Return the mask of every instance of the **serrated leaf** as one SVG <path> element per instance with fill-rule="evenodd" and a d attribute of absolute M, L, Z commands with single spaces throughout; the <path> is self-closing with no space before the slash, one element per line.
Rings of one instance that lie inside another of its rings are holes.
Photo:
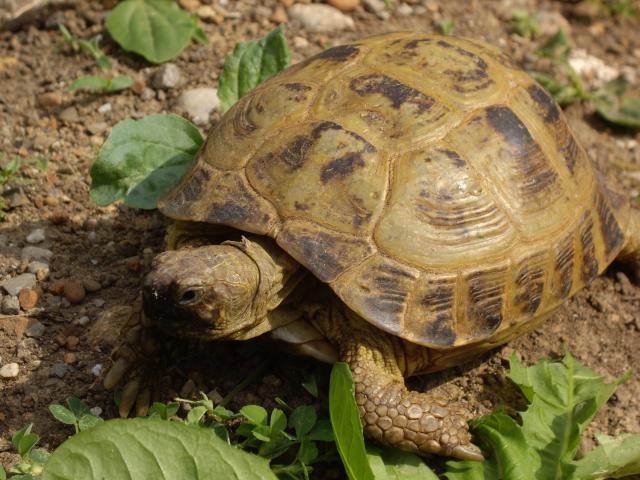
<path fill-rule="evenodd" d="M 113 38 L 124 50 L 133 52 L 142 56 L 152 63 L 160 63 L 165 62 L 179 55 L 189 43 L 194 35 L 197 26 L 192 16 L 185 11 L 179 8 L 175 2 L 168 0 L 125 0 L 117 5 L 109 14 L 106 20 L 106 27 Z"/>
<path fill-rule="evenodd" d="M 218 96 L 220 100 L 220 106 L 222 113 L 227 110 L 242 97 L 259 84 L 290 65 L 291 61 L 291 56 L 281 25 L 264 37 L 259 39 L 237 43 L 232 54 L 225 58 L 223 70 L 219 80 Z"/>
<path fill-rule="evenodd" d="M 244 416 L 252 423 L 255 425 L 267 425 L 268 415 L 267 411 L 262 407 L 258 405 L 247 405 L 242 407 L 239 413 Z"/>
<path fill-rule="evenodd" d="M 51 456 L 45 466 L 42 480 L 73 480 L 124 479 L 139 480 L 152 478 L 156 480 L 201 480 L 219 478 L 238 478 L 250 480 L 276 480 L 266 460 L 231 446 L 216 436 L 210 429 L 185 425 L 181 423 L 139 418 L 127 420 L 118 419 L 105 422 L 64 442 Z"/>
<path fill-rule="evenodd" d="M 296 437 L 300 439 L 308 433 L 309 433 L 315 424 L 317 419 L 317 415 L 314 408 L 310 406 L 299 406 L 291 414 L 289 418 L 289 427 L 294 429 L 296 433 Z"/>
<path fill-rule="evenodd" d="M 343 362 L 336 362 L 332 368 L 330 380 L 329 406 L 331 422 L 336 440 L 336 445 L 347 474 L 350 480 L 373 480 L 373 474 L 368 462 L 359 414 L 354 395 L 354 386 L 351 372 L 347 364 Z"/>
<path fill-rule="evenodd" d="M 65 407 L 61 405 L 57 404 L 53 404 L 49 406 L 49 410 L 54 417 L 59 421 L 65 424 L 70 425 L 75 425 L 77 419 L 73 412 Z"/>
<path fill-rule="evenodd" d="M 141 120 L 124 120 L 117 124 L 101 148 L 90 172 L 92 180 L 91 197 L 98 205 L 107 205 L 120 199 L 132 207 L 151 209 L 156 207 L 158 198 L 172 188 L 184 174 L 191 164 L 203 140 L 197 128 L 185 119 L 175 115 L 150 115 Z"/>
<path fill-rule="evenodd" d="M 595 480 L 603 478 L 620 478 L 640 474 L 640 434 L 623 434 L 617 437 L 602 435 L 597 437 L 600 446 L 589 452 L 581 459 L 575 463 L 576 467 L 572 480 Z"/>
<path fill-rule="evenodd" d="M 391 448 L 382 448 L 377 446 L 367 445 L 367 452 L 368 460 L 374 475 L 375 480 L 438 480 L 438 476 L 427 466 L 421 458 L 414 454 Z"/>

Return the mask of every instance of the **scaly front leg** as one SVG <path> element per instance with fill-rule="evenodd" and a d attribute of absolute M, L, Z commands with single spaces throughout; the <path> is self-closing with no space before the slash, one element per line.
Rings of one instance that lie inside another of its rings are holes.
<path fill-rule="evenodd" d="M 355 385 L 356 399 L 366 435 L 380 443 L 423 455 L 428 454 L 435 454 L 454 457 L 466 460 L 483 460 L 483 456 L 479 448 L 472 443 L 465 418 L 471 416 L 460 406 L 435 397 L 429 394 L 411 391 L 406 388 L 398 357 L 405 351 L 399 346 L 400 340 L 374 329 L 364 329 L 342 341 L 342 359 L 348 363 L 353 373 Z M 404 363 L 407 359 L 401 357 L 400 362 Z"/>

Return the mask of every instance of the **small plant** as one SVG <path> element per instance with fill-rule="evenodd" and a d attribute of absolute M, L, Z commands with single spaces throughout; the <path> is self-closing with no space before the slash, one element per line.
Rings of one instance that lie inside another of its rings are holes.
<path fill-rule="evenodd" d="M 4 211 L 7 207 L 4 197 L 4 187 L 15 175 L 20 165 L 20 157 L 16 156 L 13 156 L 10 161 L 3 165 L 0 165 L 0 221 L 4 221 L 6 219 L 6 215 Z M 6 156 L 4 152 L 0 151 L 0 158 Z"/>
<path fill-rule="evenodd" d="M 523 37 L 530 38 L 535 37 L 540 31 L 540 23 L 536 14 L 532 14 L 525 9 L 514 9 L 511 14 L 511 30 L 518 35 Z"/>
<path fill-rule="evenodd" d="M 449 35 L 453 33 L 455 29 L 455 25 L 453 21 L 454 20 L 443 20 L 439 22 L 436 25 L 441 34 L 448 35 Z"/>
<path fill-rule="evenodd" d="M 31 431 L 33 425 L 30 423 L 15 433 L 12 438 L 12 444 L 22 459 L 18 464 L 14 465 L 9 471 L 12 480 L 29 480 L 37 477 L 43 472 L 44 466 L 48 459 L 49 455 L 45 450 L 34 448 L 39 440 L 39 436 Z M 0 479 L 7 476 L 4 470 L 0 467 Z"/>
<path fill-rule="evenodd" d="M 73 425 L 76 434 L 94 427 L 99 423 L 104 421 L 100 417 L 93 415 L 85 403 L 76 397 L 72 397 L 67 400 L 68 408 L 58 404 L 53 404 L 49 406 L 49 409 L 54 418 L 66 425 Z"/>
<path fill-rule="evenodd" d="M 95 36 L 91 40 L 87 41 L 74 36 L 63 24 L 58 24 L 59 29 L 62 34 L 64 39 L 71 47 L 75 52 L 82 50 L 93 57 L 100 69 L 104 71 L 108 71 L 112 69 L 111 63 L 106 55 L 99 49 L 99 43 L 101 39 L 100 35 Z"/>
<path fill-rule="evenodd" d="M 193 38 L 202 43 L 208 43 L 207 37 L 198 25 L 196 17 L 183 10 L 174 2 L 170 0 L 125 0 L 117 5 L 115 9 L 110 12 L 106 20 L 107 29 L 115 41 L 125 50 L 139 54 L 151 63 L 163 63 L 177 56 L 183 51 Z"/>

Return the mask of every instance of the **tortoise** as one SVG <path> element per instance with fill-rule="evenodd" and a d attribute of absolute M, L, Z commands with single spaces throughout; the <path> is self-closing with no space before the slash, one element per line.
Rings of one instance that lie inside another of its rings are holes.
<path fill-rule="evenodd" d="M 173 221 L 168 230 L 167 250 L 156 257 L 143 285 L 144 312 L 153 323 L 174 333 L 206 340 L 244 340 L 265 334 L 287 343 L 291 349 L 326 362 L 345 361 L 352 370 L 357 401 L 365 434 L 383 444 L 426 455 L 436 454 L 480 461 L 483 453 L 473 443 L 465 420 L 471 415 L 462 405 L 406 388 L 403 378 L 451 367 L 534 328 L 617 258 L 640 267 L 640 216 L 625 196 L 606 183 L 572 133 L 561 110 L 546 91 L 492 46 L 468 39 L 402 31 L 373 37 L 326 50 L 273 76 L 235 104 L 211 130 L 194 163 L 180 183 L 159 201 L 159 210 Z"/>

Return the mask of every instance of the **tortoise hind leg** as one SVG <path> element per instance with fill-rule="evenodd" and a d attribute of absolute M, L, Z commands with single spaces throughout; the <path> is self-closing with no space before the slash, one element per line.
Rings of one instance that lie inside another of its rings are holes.
<path fill-rule="evenodd" d="M 626 233 L 626 243 L 622 250 L 619 254 L 617 258 L 618 261 L 628 264 L 631 268 L 636 277 L 636 281 L 640 281 L 640 211 L 632 208 L 630 221 Z"/>

